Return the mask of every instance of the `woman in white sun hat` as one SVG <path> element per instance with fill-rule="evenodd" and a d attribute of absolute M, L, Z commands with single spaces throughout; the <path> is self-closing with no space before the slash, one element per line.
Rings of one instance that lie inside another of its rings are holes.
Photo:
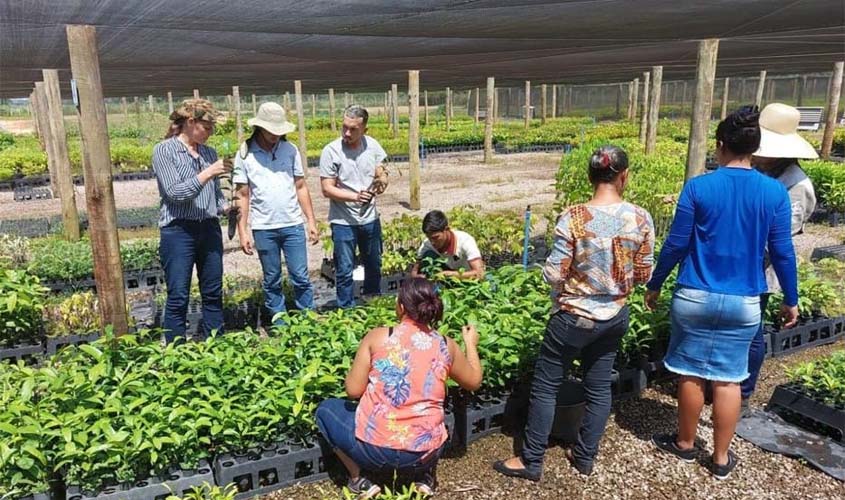
<path fill-rule="evenodd" d="M 272 317 L 286 310 L 285 299 L 282 289 L 281 253 L 283 254 L 295 297 L 295 304 L 298 309 L 314 309 L 313 288 L 308 276 L 307 241 L 315 245 L 319 237 L 310 194 L 304 178 L 304 169 L 298 149 L 286 139 L 286 135 L 297 128 L 286 120 L 286 112 L 279 104 L 269 102 L 261 105 L 256 116 L 246 122 L 253 127 L 253 135 L 241 145 L 235 161 L 233 178 L 240 201 L 241 215 L 238 222 L 238 234 L 242 250 L 249 256 L 257 252 L 262 266 L 266 309 Z"/>
<path fill-rule="evenodd" d="M 803 232 L 804 226 L 815 209 L 816 198 L 812 182 L 800 167 L 799 159 L 817 159 L 818 155 L 814 148 L 796 132 L 801 117 L 799 111 L 794 107 L 780 103 L 773 103 L 766 106 L 760 114 L 759 122 L 761 133 L 760 147 L 753 157 L 753 164 L 757 170 L 781 182 L 787 189 L 791 205 L 791 230 L 793 237 Z M 748 402 L 755 389 L 758 376 L 765 354 L 765 346 L 763 334 L 763 322 L 751 345 L 749 352 L 749 377 L 741 383 L 742 411 L 743 416 L 749 415 Z M 769 293 L 761 295 L 761 309 L 765 312 L 770 294 L 780 290 L 777 279 L 767 261 L 766 277 Z"/>

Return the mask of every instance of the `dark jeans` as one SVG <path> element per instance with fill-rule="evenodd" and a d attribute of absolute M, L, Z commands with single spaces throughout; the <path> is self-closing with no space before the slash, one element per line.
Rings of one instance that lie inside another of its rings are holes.
<path fill-rule="evenodd" d="M 197 335 L 204 339 L 213 329 L 223 334 L 222 292 L 223 256 L 223 242 L 218 219 L 207 219 L 203 221 L 176 220 L 160 230 L 160 255 L 167 287 L 167 299 L 164 314 L 163 325 L 166 342 L 172 342 L 177 337 L 185 338 L 186 320 L 193 269 L 196 264 L 200 291 L 202 299 L 202 322 L 198 329 Z"/>
<path fill-rule="evenodd" d="M 316 423 L 321 433 L 333 450 L 340 450 L 357 464 L 362 469 L 375 472 L 387 470 L 409 472 L 418 477 L 434 469 L 445 445 L 434 452 L 415 452 L 391 449 L 373 445 L 357 439 L 355 435 L 355 414 L 357 407 L 356 402 L 335 398 L 323 401 L 318 407 L 315 414 Z"/>
<path fill-rule="evenodd" d="M 554 314 L 549 320 L 539 355 L 535 365 L 522 459 L 526 469 L 532 472 L 540 472 L 555 414 L 558 391 L 574 359 L 580 354 L 586 400 L 585 412 L 573 452 L 575 459 L 580 465 L 590 466 L 595 458 L 611 410 L 611 372 L 620 341 L 628 328 L 629 311 L 627 305 L 615 317 L 605 321 L 593 321 L 561 311 Z"/>
<path fill-rule="evenodd" d="M 743 399 L 749 398 L 755 390 L 760 371 L 765 358 L 765 348 L 764 331 L 765 313 L 769 299 L 770 294 L 762 294 L 760 297 L 761 317 L 761 321 L 758 332 L 752 340 L 749 350 L 748 363 L 749 376 L 741 384 L 741 395 Z"/>
<path fill-rule="evenodd" d="M 360 256 L 360 260 L 365 269 L 363 289 L 363 294 L 378 294 L 381 290 L 381 275 L 382 233 L 380 219 L 370 223 L 354 226 L 338 224 L 331 224 L 334 249 L 334 257 L 336 272 L 336 282 L 337 304 L 340 308 L 355 307 L 354 293 L 353 270 L 355 266 L 355 250 L 357 246 Z"/>
<path fill-rule="evenodd" d="M 263 288 L 265 295 L 265 306 L 272 317 L 286 310 L 285 299 L 282 288 L 281 254 L 284 254 L 289 277 L 294 290 L 296 308 L 301 309 L 314 309 L 314 298 L 313 287 L 308 276 L 307 259 L 307 242 L 304 225 L 300 225 L 266 230 L 252 230 L 255 244 L 263 270 Z"/>

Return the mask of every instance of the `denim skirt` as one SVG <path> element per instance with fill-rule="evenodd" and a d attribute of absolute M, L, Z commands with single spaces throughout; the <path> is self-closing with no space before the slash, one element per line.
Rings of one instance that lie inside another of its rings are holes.
<path fill-rule="evenodd" d="M 748 377 L 748 355 L 751 342 L 758 331 L 761 319 L 759 296 L 744 296 L 730 295 L 679 286 L 674 293 L 671 308 L 671 336 L 664 363 L 668 370 L 679 375 L 691 376 L 714 381 L 739 383 Z"/>

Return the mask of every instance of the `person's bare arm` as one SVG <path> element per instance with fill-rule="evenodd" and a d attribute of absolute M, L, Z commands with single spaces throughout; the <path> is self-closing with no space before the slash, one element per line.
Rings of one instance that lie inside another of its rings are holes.
<path fill-rule="evenodd" d="M 346 202 L 353 202 L 366 203 L 372 200 L 373 194 L 367 191 L 356 192 L 351 190 L 342 188 L 337 186 L 336 178 L 328 177 L 321 177 L 321 188 L 323 196 L 335 201 Z"/>
<path fill-rule="evenodd" d="M 372 359 L 371 354 L 371 347 L 384 338 L 387 334 L 388 328 L 384 327 L 380 327 L 372 330 L 362 339 L 349 372 L 346 377 L 345 382 L 346 391 L 348 396 L 353 399 L 357 399 L 362 396 L 369 382 L 368 377 L 371 366 Z"/>
<path fill-rule="evenodd" d="M 248 184 L 236 184 L 236 188 L 238 197 L 238 205 L 240 213 L 238 219 L 237 225 L 238 237 L 243 252 L 247 255 L 254 255 L 254 243 L 248 225 L 251 191 Z"/>
<path fill-rule="evenodd" d="M 470 391 L 476 391 L 481 385 L 483 374 L 477 347 L 479 338 L 478 333 L 474 326 L 468 325 L 463 327 L 462 334 L 466 348 L 466 354 L 462 351 L 455 341 L 451 339 L 447 339 L 449 351 L 453 361 L 450 374 L 450 377 L 454 380 L 463 388 Z"/>
<path fill-rule="evenodd" d="M 425 275 L 420 272 L 420 262 L 418 261 L 416 262 L 415 262 L 411 269 L 410 274 L 412 278 L 425 278 Z"/>
<path fill-rule="evenodd" d="M 319 232 L 314 214 L 313 205 L 308 187 L 304 177 L 296 176 L 295 181 L 296 192 L 297 198 L 304 215 L 305 215 L 308 234 L 308 238 L 312 245 L 319 242 Z"/>

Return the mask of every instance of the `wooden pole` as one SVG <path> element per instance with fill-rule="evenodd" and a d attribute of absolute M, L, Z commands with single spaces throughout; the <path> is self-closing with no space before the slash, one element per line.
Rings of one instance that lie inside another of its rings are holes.
<path fill-rule="evenodd" d="M 682 111 L 686 109 L 687 97 L 687 83 L 688 82 L 684 81 L 682 87 L 682 96 L 681 109 Z"/>
<path fill-rule="evenodd" d="M 697 69 L 693 101 L 685 181 L 704 173 L 708 143 L 708 136 L 711 114 L 719 43 L 719 39 L 706 39 L 699 42 Z"/>
<path fill-rule="evenodd" d="M 391 84 L 392 100 L 392 107 L 393 135 L 393 139 L 398 138 L 399 120 L 398 88 L 398 84 Z"/>
<path fill-rule="evenodd" d="M 495 124 L 499 116 L 499 100 L 500 102 L 498 90 L 494 88 L 493 96 L 494 100 L 493 105 L 493 123 Z"/>
<path fill-rule="evenodd" d="M 547 84 L 541 84 L 541 123 L 544 124 L 546 123 L 547 115 Z"/>
<path fill-rule="evenodd" d="M 662 80 L 662 76 L 663 66 L 654 66 L 652 69 L 652 78 L 650 100 L 649 104 L 647 125 L 646 134 L 645 153 L 650 154 L 655 151 L 657 134 L 657 130 L 659 114 Z"/>
<path fill-rule="evenodd" d="M 446 126 L 446 130 L 450 132 L 451 118 L 451 91 L 449 87 L 446 87 L 445 102 L 444 110 L 445 114 Z"/>
<path fill-rule="evenodd" d="M 639 140 L 642 145 L 645 146 L 646 141 L 648 117 L 650 86 L 650 72 L 643 72 L 643 93 L 641 105 L 640 127 L 639 134 Z"/>
<path fill-rule="evenodd" d="M 200 98 L 200 94 L 198 89 L 193 89 L 193 93 L 194 99 L 198 99 Z"/>
<path fill-rule="evenodd" d="M 629 82 L 628 85 L 627 113 L 626 115 L 628 120 L 631 120 L 633 115 L 633 110 L 635 106 L 633 100 L 634 90 L 634 86 L 633 82 Z"/>
<path fill-rule="evenodd" d="M 807 76 L 801 76 L 800 83 L 798 89 L 798 94 L 796 100 L 796 106 L 801 107 L 803 104 L 803 98 L 805 91 L 807 80 Z"/>
<path fill-rule="evenodd" d="M 770 102 L 774 101 L 776 80 L 772 79 L 771 78 L 768 82 L 768 89 L 766 102 Z"/>
<path fill-rule="evenodd" d="M 825 111 L 825 123 L 821 151 L 821 157 L 828 160 L 831 154 L 834 132 L 838 111 L 838 107 L 842 89 L 843 71 L 843 66 L 845 62 L 835 62 L 834 69 L 829 88 L 828 98 Z"/>
<path fill-rule="evenodd" d="M 638 109 L 639 87 L 639 76 L 633 80 L 632 104 L 631 109 L 631 118 L 636 124 L 636 119 L 638 115 Z"/>
<path fill-rule="evenodd" d="M 244 141 L 242 121 L 241 110 L 241 102 L 239 90 L 239 86 L 232 86 L 232 102 L 234 106 L 235 121 L 236 131 L 237 140 L 239 145 Z"/>
<path fill-rule="evenodd" d="M 744 101 L 744 97 L 746 92 L 746 78 L 741 78 L 740 81 L 740 88 L 738 98 L 739 101 L 742 102 Z"/>
<path fill-rule="evenodd" d="M 347 108 L 350 104 L 350 97 L 348 92 L 344 92 L 344 108 Z"/>
<path fill-rule="evenodd" d="M 475 110 L 474 121 L 476 124 L 479 122 L 480 108 L 480 89 L 476 87 L 475 94 Z"/>
<path fill-rule="evenodd" d="M 49 141 L 53 138 L 50 125 L 51 117 L 49 108 L 47 102 L 47 95 L 43 82 L 36 82 L 34 91 L 32 92 L 33 100 L 34 122 L 39 135 L 41 144 L 47 156 L 49 173 L 51 188 L 54 197 L 61 198 L 62 194 L 58 176 L 58 170 L 56 164 L 56 154 L 51 150 L 52 145 Z M 64 213 L 64 203 L 62 207 Z"/>
<path fill-rule="evenodd" d="M 57 70 L 50 69 L 43 70 L 45 102 L 47 111 L 47 118 L 46 128 L 49 136 L 47 153 L 53 156 L 53 160 L 62 208 L 63 235 L 68 241 L 78 241 L 80 237 L 79 217 L 76 207 L 74 185 L 73 185 L 63 113 L 58 74 Z"/>
<path fill-rule="evenodd" d="M 251 95 L 252 99 L 252 103 L 253 117 L 257 115 L 257 103 L 256 96 L 254 93 Z"/>
<path fill-rule="evenodd" d="M 408 73 L 409 127 L 409 133 L 408 138 L 409 142 L 410 198 L 409 206 L 413 210 L 419 210 L 421 207 L 420 192 L 420 164 L 419 145 L 420 141 L 419 118 L 419 71 L 411 69 Z"/>
<path fill-rule="evenodd" d="M 289 91 L 284 92 L 283 106 L 288 114 L 290 112 L 291 104 L 290 95 Z"/>
<path fill-rule="evenodd" d="M 720 121 L 726 119 L 729 99 L 730 77 L 725 77 L 724 82 L 721 102 Z"/>
<path fill-rule="evenodd" d="M 87 211 L 94 264 L 94 275 L 97 286 L 100 313 L 103 325 L 112 324 L 116 335 L 125 334 L 128 330 L 123 272 L 117 228 L 117 220 L 111 173 L 112 167 L 110 157 L 107 117 L 102 89 L 95 31 L 94 26 L 77 26 L 67 25 L 67 34 L 72 75 L 76 82 L 79 98 L 80 131 L 82 140 Z"/>
<path fill-rule="evenodd" d="M 527 129 L 530 127 L 531 113 L 531 90 L 530 81 L 526 80 L 525 83 L 525 94 L 524 117 L 524 128 Z"/>
<path fill-rule="evenodd" d="M 171 90 L 167 92 L 168 108 L 168 115 L 173 113 L 174 108 L 173 103 L 173 99 Z"/>
<path fill-rule="evenodd" d="M 424 123 L 426 127 L 429 125 L 429 111 L 428 98 L 428 94 L 427 90 L 425 91 L 424 92 Z"/>
<path fill-rule="evenodd" d="M 148 102 L 149 110 L 150 114 L 155 112 L 155 107 L 154 98 L 152 95 L 148 95 Z"/>
<path fill-rule="evenodd" d="M 124 117 L 124 118 L 128 118 L 128 106 L 127 102 L 126 97 L 122 97 L 121 100 L 122 110 Z"/>
<path fill-rule="evenodd" d="M 295 92 L 295 101 L 298 124 L 298 142 L 303 172 L 307 172 L 307 146 L 306 137 L 305 118 L 303 108 L 302 85 L 300 80 L 294 80 Z"/>
<path fill-rule="evenodd" d="M 756 106 L 761 107 L 762 105 L 764 89 L 765 89 L 766 76 L 767 72 L 766 70 L 760 71 L 759 79 L 757 85 L 755 101 Z"/>
<path fill-rule="evenodd" d="M 329 118 L 331 126 L 332 133 L 337 133 L 337 128 L 335 114 L 335 99 L 334 88 L 328 89 L 329 103 Z"/>
<path fill-rule="evenodd" d="M 555 119 L 557 115 L 557 101 L 558 85 L 553 84 L 552 87 L 551 98 L 552 96 L 551 109 L 551 119 Z"/>
<path fill-rule="evenodd" d="M 484 148 L 484 163 L 491 163 L 493 160 L 493 144 L 492 140 L 493 134 L 494 111 L 495 101 L 495 81 L 494 77 L 487 77 L 486 105 L 485 129 Z"/>
<path fill-rule="evenodd" d="M 316 101 L 316 96 L 315 94 L 311 94 L 311 109 L 312 119 L 316 119 L 316 112 L 317 108 Z"/>

